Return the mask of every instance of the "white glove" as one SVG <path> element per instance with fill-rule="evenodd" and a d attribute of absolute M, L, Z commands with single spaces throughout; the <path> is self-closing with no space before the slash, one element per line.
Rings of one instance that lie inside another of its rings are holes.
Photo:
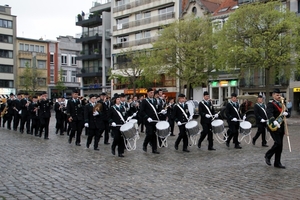
<path fill-rule="evenodd" d="M 276 120 L 272 123 L 279 128 L 280 128 L 280 123 L 279 125 L 278 120 L 277 122 Z"/>
<path fill-rule="evenodd" d="M 126 121 L 128 121 L 132 119 L 131 115 L 130 117 L 128 117 Z"/>
<path fill-rule="evenodd" d="M 165 115 L 166 113 L 167 115 L 167 111 L 166 110 L 162 110 L 161 113 Z"/>
<path fill-rule="evenodd" d="M 212 116 L 208 114 L 205 115 L 206 118 L 210 118 Z"/>
<path fill-rule="evenodd" d="M 218 118 L 218 114 L 215 114 L 214 117 L 217 118 Z"/>
<path fill-rule="evenodd" d="M 183 124 L 179 121 L 177 122 L 178 126 L 181 126 Z"/>
<path fill-rule="evenodd" d="M 260 122 L 263 123 L 265 123 L 267 121 L 263 119 L 262 118 Z"/>
<path fill-rule="evenodd" d="M 189 118 L 189 120 L 192 120 L 193 119 L 193 115 L 192 114 Z"/>
<path fill-rule="evenodd" d="M 93 116 L 95 116 L 99 115 L 99 114 L 96 110 L 93 114 Z"/>
<path fill-rule="evenodd" d="M 114 121 L 113 123 L 112 121 L 111 126 L 116 127 L 116 123 Z"/>
<path fill-rule="evenodd" d="M 283 116 L 287 116 L 289 113 L 287 112 L 283 112 Z"/>
<path fill-rule="evenodd" d="M 135 113 L 133 113 L 132 117 L 136 117 L 137 114 Z"/>
<path fill-rule="evenodd" d="M 237 122 L 237 118 L 233 118 L 232 121 Z"/>
<path fill-rule="evenodd" d="M 149 123 L 153 121 L 152 118 L 149 117 L 147 120 Z"/>
<path fill-rule="evenodd" d="M 246 119 L 246 115 L 243 116 L 243 121 L 247 120 Z"/>
<path fill-rule="evenodd" d="M 90 126 L 88 125 L 90 124 L 86 123 L 83 125 L 88 128 Z"/>

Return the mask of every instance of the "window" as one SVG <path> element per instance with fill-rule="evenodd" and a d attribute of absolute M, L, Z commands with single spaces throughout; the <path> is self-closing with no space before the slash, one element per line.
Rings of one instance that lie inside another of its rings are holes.
<path fill-rule="evenodd" d="M 144 34 L 144 38 L 148 38 L 151 37 L 151 33 L 149 29 L 148 31 L 145 31 Z"/>
<path fill-rule="evenodd" d="M 35 51 L 38 52 L 39 52 L 39 45 L 35 45 Z"/>
<path fill-rule="evenodd" d="M 135 35 L 135 39 L 138 40 L 142 39 L 142 33 L 136 33 Z"/>
<path fill-rule="evenodd" d="M 129 3 L 129 0 L 117 0 L 116 3 L 117 6 L 125 5 L 125 4 Z"/>
<path fill-rule="evenodd" d="M 62 55 L 61 58 L 61 64 L 63 65 L 67 65 L 67 55 Z"/>
<path fill-rule="evenodd" d="M 13 51 L 8 50 L 4 50 L 0 49 L 0 57 L 5 58 L 13 58 Z"/>
<path fill-rule="evenodd" d="M 71 82 L 77 82 L 76 79 L 76 71 L 72 71 L 71 74 Z"/>
<path fill-rule="evenodd" d="M 195 7 L 192 8 L 192 13 L 196 15 L 197 13 L 197 8 Z"/>
<path fill-rule="evenodd" d="M 12 28 L 12 21 L 8 20 L 0 19 L 0 27 L 7 28 Z"/>
<path fill-rule="evenodd" d="M 40 52 L 42 53 L 46 52 L 44 50 L 44 46 L 40 46 Z"/>
<path fill-rule="evenodd" d="M 148 18 L 151 17 L 151 12 L 149 11 L 150 12 L 145 12 L 144 14 L 144 18 Z"/>
<path fill-rule="evenodd" d="M 71 58 L 71 64 L 73 65 L 77 65 L 77 60 L 75 55 L 72 55 Z"/>
<path fill-rule="evenodd" d="M 67 79 L 67 71 L 66 70 L 62 70 L 62 77 L 61 77 L 63 82 L 68 82 Z"/>
<path fill-rule="evenodd" d="M 54 62 L 54 54 L 52 52 L 50 55 L 50 63 L 53 64 Z"/>
<path fill-rule="evenodd" d="M 129 17 L 127 17 L 123 18 L 117 19 L 117 30 L 124 29 L 125 28 L 129 28 Z"/>
<path fill-rule="evenodd" d="M 24 45 L 25 44 L 21 43 L 19 45 L 19 50 L 25 51 L 24 50 Z"/>
<path fill-rule="evenodd" d="M 0 87 L 12 88 L 14 84 L 13 80 L 0 80 Z"/>
<path fill-rule="evenodd" d="M 163 8 L 158 10 L 159 14 L 159 15 L 168 13 L 173 12 L 174 12 L 174 6 L 170 6 L 170 7 Z"/>
<path fill-rule="evenodd" d="M 30 45 L 30 47 L 29 51 L 33 52 L 34 50 L 34 45 Z"/>
<path fill-rule="evenodd" d="M 12 41 L 12 36 L 6 35 L 4 35 L 0 34 L 0 42 L 7 43 L 12 43 L 10 44 L 14 43 Z"/>
<path fill-rule="evenodd" d="M 46 61 L 40 60 L 38 60 L 38 68 L 41 69 L 46 69 Z"/>
<path fill-rule="evenodd" d="M 25 49 L 23 50 L 28 51 L 29 51 L 29 44 L 25 44 Z"/>
<path fill-rule="evenodd" d="M 142 15 L 143 14 L 139 13 L 135 15 L 135 20 L 139 20 L 142 19 Z"/>
<path fill-rule="evenodd" d="M 121 37 L 117 37 L 117 43 L 122 43 L 130 41 L 129 40 L 129 36 L 119 36 Z"/>
<path fill-rule="evenodd" d="M 20 59 L 20 67 L 26 67 L 27 64 L 29 68 L 30 66 L 31 68 L 31 60 L 29 59 Z"/>
<path fill-rule="evenodd" d="M 38 86 L 46 86 L 46 78 L 37 78 L 38 84 Z"/>
<path fill-rule="evenodd" d="M 54 69 L 50 69 L 50 82 L 53 83 L 54 81 Z"/>
<path fill-rule="evenodd" d="M 0 72 L 3 73 L 13 73 L 13 66 L 11 65 L 0 65 Z"/>

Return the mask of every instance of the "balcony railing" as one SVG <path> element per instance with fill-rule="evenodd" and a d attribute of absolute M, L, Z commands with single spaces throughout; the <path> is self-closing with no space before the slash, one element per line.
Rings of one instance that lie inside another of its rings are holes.
<path fill-rule="evenodd" d="M 102 16 L 100 14 L 96 13 L 89 13 L 82 15 L 83 14 L 79 14 L 75 17 L 75 21 L 77 26 L 88 27 L 96 26 L 102 24 Z"/>
<path fill-rule="evenodd" d="M 139 0 L 132 2 L 122 5 L 118 6 L 113 8 L 113 13 L 126 10 L 127 9 L 132 9 L 132 8 L 141 6 L 147 4 L 152 3 L 158 1 L 162 1 L 160 0 Z M 165 0 L 165 4 L 174 2 L 174 0 Z"/>
<path fill-rule="evenodd" d="M 81 55 L 77 57 L 78 60 L 82 60 L 95 59 L 100 59 L 102 58 L 102 54 L 101 50 L 100 52 L 96 52 L 99 51 L 95 49 L 93 50 L 85 50 L 84 52 L 84 50 L 80 52 Z"/>
<path fill-rule="evenodd" d="M 104 4 L 110 3 L 112 1 L 110 0 L 100 0 L 92 2 L 92 7 L 95 7 L 100 6 Z"/>
<path fill-rule="evenodd" d="M 125 48 L 129 47 L 142 45 L 145 44 L 149 44 L 155 42 L 158 38 L 158 36 L 154 36 L 156 37 L 143 38 L 138 40 L 128 41 L 130 42 L 118 43 L 113 45 L 113 49 L 118 49 Z"/>
<path fill-rule="evenodd" d="M 76 34 L 76 41 L 77 43 L 82 42 L 90 41 L 95 40 L 101 40 L 103 34 L 101 30 L 100 31 L 94 30 L 92 30 L 88 32 L 84 32 L 82 33 Z"/>
<path fill-rule="evenodd" d="M 241 78 L 239 81 L 239 87 L 244 88 L 258 88 L 265 87 L 265 76 L 255 76 L 251 79 L 247 80 L 245 78 Z M 280 77 L 282 78 L 278 78 L 269 85 L 271 86 L 288 86 L 289 82 L 285 77 Z"/>
<path fill-rule="evenodd" d="M 151 17 L 142 19 L 140 20 L 130 22 L 126 23 L 120 24 L 113 26 L 113 31 L 116 31 L 130 28 L 134 27 L 148 24 L 161 21 L 170 19 L 175 18 L 175 12 L 171 12 L 167 13 Z"/>

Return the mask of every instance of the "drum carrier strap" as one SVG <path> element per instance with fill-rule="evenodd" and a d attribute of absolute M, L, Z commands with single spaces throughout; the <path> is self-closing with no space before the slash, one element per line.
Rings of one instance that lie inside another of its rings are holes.
<path fill-rule="evenodd" d="M 113 106 L 113 107 L 119 116 L 120 118 L 123 122 L 125 125 L 125 121 L 123 117 L 119 111 L 114 107 L 116 106 Z"/>
<path fill-rule="evenodd" d="M 241 120 L 241 117 L 238 111 L 232 103 L 233 102 L 230 103 L 238 115 L 240 120 Z"/>
<path fill-rule="evenodd" d="M 201 102 L 205 107 L 208 111 L 211 116 L 212 116 L 212 114 L 210 110 L 207 106 L 208 105 L 204 105 L 206 104 L 202 101 Z"/>
<path fill-rule="evenodd" d="M 159 119 L 159 118 L 157 114 L 156 110 L 152 104 L 152 102 L 151 104 L 147 98 L 146 100 L 152 108 L 157 118 L 158 121 Z"/>
<path fill-rule="evenodd" d="M 256 104 L 264 111 L 266 118 L 267 119 L 268 119 L 265 109 L 263 109 L 257 102 Z"/>
<path fill-rule="evenodd" d="M 185 112 L 179 104 L 177 104 L 177 105 L 180 109 L 186 118 L 188 120 L 189 120 Z"/>

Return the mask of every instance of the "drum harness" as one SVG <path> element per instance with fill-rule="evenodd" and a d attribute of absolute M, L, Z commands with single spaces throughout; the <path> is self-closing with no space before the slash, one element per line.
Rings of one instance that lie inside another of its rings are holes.
<path fill-rule="evenodd" d="M 188 145 L 191 146 L 198 144 L 197 143 L 197 135 L 200 134 L 200 130 L 198 134 L 190 136 L 192 135 L 188 134 L 188 130 L 186 131 L 187 133 L 188 138 L 190 138 L 191 144 Z M 178 103 L 177 105 L 180 109 L 184 115 L 187 120 L 188 120 L 188 122 L 190 121 L 187 115 L 183 109 Z M 182 123 L 182 125 L 187 123 L 185 122 L 186 123 Z"/>
<path fill-rule="evenodd" d="M 164 138 L 159 136 L 157 133 L 157 132 L 156 130 L 157 140 L 157 146 L 160 148 L 164 146 L 166 147 L 168 146 L 167 142 L 167 138 L 170 134 L 170 133 L 165 137 Z M 153 120 L 153 122 L 159 122 L 159 118 L 157 114 L 156 110 L 152 104 L 152 102 L 151 104 L 147 98 L 146 100 L 149 104 L 153 110 L 158 120 Z M 162 142 L 160 146 L 159 143 L 159 138 L 161 138 L 161 142 Z"/>
<path fill-rule="evenodd" d="M 265 123 L 268 123 L 268 117 L 266 112 L 265 109 L 262 108 L 259 103 L 256 103 L 263 111 L 265 114 L 266 118 L 267 118 Z M 268 132 L 267 126 L 265 129 L 266 133 L 269 133 L 269 138 L 265 141 L 269 142 L 271 140 L 271 136 L 269 130 Z"/>
<path fill-rule="evenodd" d="M 124 141 L 125 146 L 127 150 L 128 151 L 135 150 L 136 148 L 136 143 L 138 138 L 139 140 L 139 136 L 137 132 L 136 136 L 133 139 L 133 145 L 130 144 L 130 140 L 132 140 L 132 138 L 126 138 L 124 134 L 122 133 Z M 128 121 L 125 121 L 122 115 L 115 107 L 114 105 L 113 107 L 114 109 L 119 116 L 120 118 L 123 122 L 124 124 Z M 119 126 L 123 126 L 121 125 L 116 125 Z"/>

